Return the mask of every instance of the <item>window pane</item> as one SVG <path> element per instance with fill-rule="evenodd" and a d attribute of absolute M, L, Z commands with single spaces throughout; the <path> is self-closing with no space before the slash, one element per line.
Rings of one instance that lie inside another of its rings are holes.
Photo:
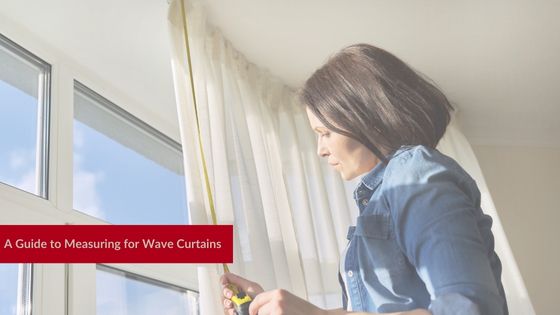
<path fill-rule="evenodd" d="M 158 314 L 173 315 L 194 315 L 198 314 L 198 298 L 196 293 L 152 281 L 128 274 L 124 272 L 102 266 L 98 266 L 96 276 L 96 313 L 99 315 L 119 315 L 123 314 L 148 315 Z"/>
<path fill-rule="evenodd" d="M 0 264 L 0 279 L 3 279 L 0 282 L 0 315 L 16 314 L 18 286 L 18 264 Z"/>
<path fill-rule="evenodd" d="M 73 204 L 75 209 L 112 223 L 123 224 L 182 224 L 188 222 L 181 152 L 180 146 L 123 111 L 118 109 L 112 104 L 77 83 L 75 95 L 74 126 L 74 199 Z"/>
<path fill-rule="evenodd" d="M 47 126 L 45 114 L 48 110 L 45 89 L 48 89 L 49 66 L 36 59 L 27 52 L 0 35 L 0 181 L 31 193 L 46 197 L 46 177 L 43 173 L 46 148 L 46 129 L 42 126 Z"/>
<path fill-rule="evenodd" d="M 28 297 L 30 296 L 30 282 L 30 269 L 30 265 L 16 264 L 0 264 L 0 291 L 0 315 L 5 315 L 28 314 L 30 305 Z"/>

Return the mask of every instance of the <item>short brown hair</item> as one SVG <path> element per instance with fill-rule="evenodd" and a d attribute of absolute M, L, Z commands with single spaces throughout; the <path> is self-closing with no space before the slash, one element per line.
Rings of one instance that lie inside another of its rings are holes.
<path fill-rule="evenodd" d="M 357 44 L 346 47 L 332 57 L 307 80 L 299 93 L 300 100 L 315 114 L 328 129 L 355 139 L 367 147 L 381 160 L 386 161 L 386 154 L 390 154 L 403 145 L 423 145 L 434 148 L 442 137 L 450 120 L 450 112 L 453 108 L 444 94 L 431 82 L 398 58 L 385 50 L 366 44 Z"/>

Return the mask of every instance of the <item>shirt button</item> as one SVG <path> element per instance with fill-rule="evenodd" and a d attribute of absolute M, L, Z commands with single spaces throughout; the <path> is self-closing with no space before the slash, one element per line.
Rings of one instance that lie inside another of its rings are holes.
<path fill-rule="evenodd" d="M 347 272 L 348 277 L 352 277 L 353 276 L 353 272 L 351 270 Z"/>
<path fill-rule="evenodd" d="M 367 199 L 362 199 L 361 204 L 365 206 L 368 204 L 369 200 Z"/>

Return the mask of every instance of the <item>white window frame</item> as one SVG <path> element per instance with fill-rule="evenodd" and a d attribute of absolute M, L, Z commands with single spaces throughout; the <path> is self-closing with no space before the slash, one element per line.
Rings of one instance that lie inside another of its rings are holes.
<path fill-rule="evenodd" d="M 5 224 L 107 224 L 102 221 L 72 209 L 73 187 L 73 117 L 74 81 L 78 81 L 101 95 L 172 139 L 179 142 L 179 132 L 161 117 L 155 114 L 144 104 L 116 89 L 93 72 L 12 21 L 8 18 L 0 15 L 0 33 L 51 65 L 50 124 L 49 155 L 48 200 L 7 185 L 0 185 L 0 223 Z M 52 315 L 71 314 L 96 315 L 95 283 L 96 279 L 96 264 L 33 264 L 32 298 L 32 315 Z M 105 264 L 108 266 L 182 288 L 198 291 L 196 265 L 188 264 Z"/>
<path fill-rule="evenodd" d="M 37 95 L 37 133 L 35 151 L 36 149 L 36 180 L 35 184 L 36 188 L 36 194 L 43 198 L 48 198 L 48 185 L 47 180 L 49 177 L 48 170 L 49 155 L 50 107 L 51 75 L 51 65 L 5 36 L 0 33 L 0 42 L 3 48 L 18 58 L 23 62 L 33 66 L 40 70 Z"/>

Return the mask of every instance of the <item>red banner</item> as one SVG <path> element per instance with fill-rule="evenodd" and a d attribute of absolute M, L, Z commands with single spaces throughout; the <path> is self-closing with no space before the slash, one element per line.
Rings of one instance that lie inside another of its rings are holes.
<path fill-rule="evenodd" d="M 228 225 L 0 225 L 0 263 L 7 263 L 233 263 L 233 225 Z"/>

